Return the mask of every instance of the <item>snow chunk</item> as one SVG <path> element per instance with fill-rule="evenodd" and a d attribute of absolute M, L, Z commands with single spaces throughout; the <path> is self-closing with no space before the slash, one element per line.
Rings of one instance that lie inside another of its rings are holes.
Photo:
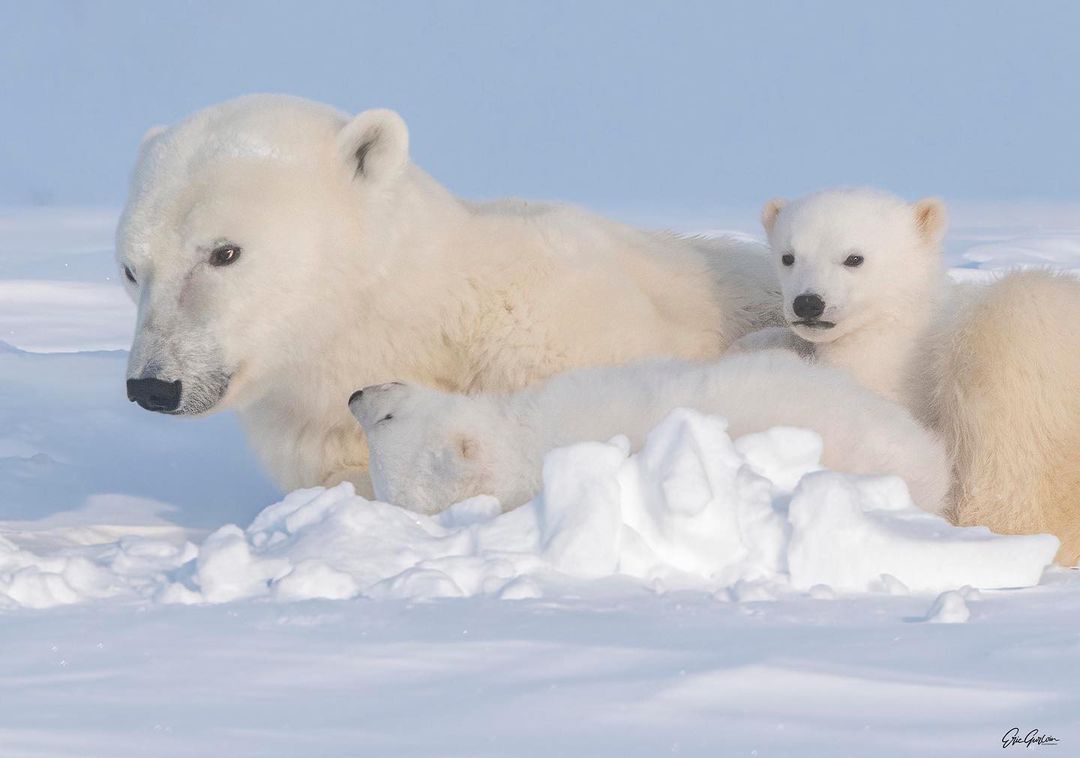
<path fill-rule="evenodd" d="M 887 573 L 886 585 L 898 581 L 912 592 L 936 592 L 965 585 L 984 588 L 1022 587 L 1037 584 L 1044 568 L 1051 562 L 1059 547 L 1058 539 L 1050 535 L 998 536 L 983 527 L 957 528 L 934 515 L 921 511 L 912 503 L 903 482 L 893 477 L 855 477 L 820 471 L 803 477 L 790 504 L 789 519 L 793 529 L 787 555 L 792 585 L 803 590 L 822 583 L 845 592 L 871 591 Z"/>
<path fill-rule="evenodd" d="M 970 610 L 966 602 L 967 598 L 973 596 L 972 588 L 965 587 L 958 590 L 947 591 L 938 596 L 930 608 L 925 619 L 928 623 L 966 623 L 970 617 Z"/>

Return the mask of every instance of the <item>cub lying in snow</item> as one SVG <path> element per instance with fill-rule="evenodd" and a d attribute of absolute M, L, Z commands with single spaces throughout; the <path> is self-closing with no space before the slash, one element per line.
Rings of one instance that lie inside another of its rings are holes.
<path fill-rule="evenodd" d="M 791 329 L 770 329 L 750 335 L 737 344 L 743 348 L 786 346 L 825 364 L 847 370 L 865 386 L 905 404 L 916 417 L 940 434 L 948 446 L 954 469 L 951 517 L 960 525 L 983 525 L 1003 534 L 1053 533 L 1063 543 L 1056 560 L 1070 566 L 1080 561 L 1080 280 L 1046 271 L 1013 272 L 988 285 L 954 285 L 944 276 L 941 246 L 946 227 L 945 206 L 932 199 L 909 204 L 887 193 L 864 190 L 826 190 L 789 203 L 771 200 L 762 213 L 784 298 L 784 315 Z"/>
<path fill-rule="evenodd" d="M 712 364 L 659 361 L 568 372 L 514 394 L 464 396 L 397 382 L 363 388 L 351 397 L 348 405 L 369 438 L 373 482 L 377 498 L 421 513 L 434 513 L 478 493 L 496 496 L 506 510 L 524 504 L 540 490 L 543 455 L 556 447 L 583 441 L 605 441 L 619 434 L 628 436 L 634 449 L 640 448 L 646 434 L 672 410 L 681 406 L 727 418 L 732 437 L 780 426 L 805 427 L 817 431 L 824 441 L 823 466 L 854 474 L 896 474 L 906 480 L 914 501 L 929 512 L 942 513 L 950 484 L 944 445 L 903 409 L 865 389 L 841 371 L 808 364 L 783 350 L 730 356 Z"/>

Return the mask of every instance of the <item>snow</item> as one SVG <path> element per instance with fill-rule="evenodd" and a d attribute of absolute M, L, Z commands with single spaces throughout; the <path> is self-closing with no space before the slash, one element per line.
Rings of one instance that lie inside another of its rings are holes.
<path fill-rule="evenodd" d="M 980 754 L 998 748 L 1005 730 L 1040 728 L 1068 746 L 1080 742 L 1079 638 L 1080 572 L 1046 566 L 1057 546 L 1052 537 L 998 537 L 982 529 L 959 529 L 914 508 L 898 479 L 845 476 L 819 469 L 820 442 L 812 432 L 784 428 L 731 441 L 721 420 L 682 410 L 665 420 L 636 454 L 619 438 L 555 450 L 545 462 L 543 494 L 506 515 L 491 498 L 475 498 L 433 518 L 359 498 L 348 485 L 277 494 L 258 471 L 231 416 L 182 421 L 141 412 L 123 398 L 124 352 L 134 311 L 116 284 L 110 249 L 114 213 L 74 209 L 0 210 L 0 373 L 0 703 L 0 744 L 4 755 L 550 755 Z M 1080 271 L 1080 227 L 1075 207 L 1018 206 L 957 208 L 947 253 L 956 278 L 986 279 L 1008 264 L 1035 264 Z M 725 215 L 737 229 L 755 230 L 752 212 Z"/>
<path fill-rule="evenodd" d="M 826 586 L 835 592 L 867 592 L 892 581 L 893 591 L 936 592 L 964 586 L 992 589 L 1035 586 L 1058 550 L 1058 539 L 1048 535 L 998 536 L 983 528 L 958 528 L 915 507 L 902 480 L 894 477 L 857 477 L 821 471 L 818 458 L 804 455 L 808 446 L 821 453 L 821 439 L 807 430 L 777 429 L 731 441 L 724 419 L 678 409 L 652 431 L 640 453 L 631 454 L 625 437 L 606 443 L 582 443 L 553 451 L 544 459 L 543 490 L 531 503 L 505 514 L 492 497 L 474 498 L 432 518 L 357 496 L 351 484 L 300 490 L 262 511 L 246 529 L 228 523 L 197 544 L 167 534 L 161 537 L 129 532 L 111 540 L 97 536 L 87 548 L 33 549 L 22 546 L 37 536 L 29 524 L 13 530 L 0 544 L 0 604 L 36 608 L 121 597 L 168 603 L 225 603 L 256 598 L 286 601 L 356 598 L 428 600 L 482 595 L 562 598 L 579 590 L 580 581 L 619 575 L 643 580 L 657 592 L 672 587 L 732 592 L 738 600 L 768 600 L 778 592 Z M 771 463 L 772 479 L 738 452 L 738 446 Z M 787 471 L 775 462 L 794 458 Z"/>
<path fill-rule="evenodd" d="M 133 325 L 133 305 L 124 293 L 115 286 L 79 282 L 19 280 L 0 281 L 0 318 L 6 327 L 4 336 L 8 342 L 16 342 L 29 350 L 49 352 L 73 352 L 81 349 L 100 350 L 124 349 L 131 341 L 131 328 L 122 326 L 124 318 Z"/>
<path fill-rule="evenodd" d="M 1022 587 L 1037 584 L 1046 565 L 1052 561 L 1060 543 L 1050 535 L 998 536 L 983 528 L 954 528 L 943 519 L 914 508 L 900 479 L 862 480 L 829 472 L 805 476 L 792 498 L 789 515 L 792 531 L 788 562 L 793 586 L 805 589 L 822 584 L 843 592 L 869 591 L 886 576 L 912 592 L 936 592 L 946 588 L 969 585 L 980 588 Z"/>
<path fill-rule="evenodd" d="M 944 592 L 935 599 L 928 612 L 925 620 L 930 623 L 944 623 L 949 624 L 966 622 L 971 618 L 971 613 L 966 601 L 970 598 L 978 596 L 971 587 L 965 586 L 958 590 L 952 590 Z"/>

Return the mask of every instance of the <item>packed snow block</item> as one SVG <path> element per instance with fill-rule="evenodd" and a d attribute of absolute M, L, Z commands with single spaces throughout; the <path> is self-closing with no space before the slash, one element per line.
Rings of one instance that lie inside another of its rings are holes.
<path fill-rule="evenodd" d="M 270 582 L 288 572 L 288 562 L 283 560 L 267 561 L 255 553 L 243 530 L 234 525 L 226 525 L 208 536 L 201 547 L 197 560 L 197 580 L 205 601 L 218 603 L 265 595 L 269 592 Z"/>
<path fill-rule="evenodd" d="M 347 573 L 336 569 L 317 559 L 306 559 L 296 564 L 289 572 L 273 584 L 272 593 L 276 600 L 302 600 L 311 598 L 342 599 L 352 598 L 359 593 L 359 587 L 354 577 Z"/>
<path fill-rule="evenodd" d="M 574 576 L 595 577 L 613 574 L 616 568 L 619 531 L 622 524 L 620 509 L 621 496 L 618 473 L 628 453 L 628 446 L 620 441 L 612 444 L 583 443 L 551 451 L 545 458 L 543 469 L 543 492 L 534 502 L 537 512 L 542 556 L 556 568 Z"/>
<path fill-rule="evenodd" d="M 958 590 L 951 590 L 940 594 L 929 608 L 926 616 L 923 620 L 928 623 L 943 624 L 951 624 L 966 623 L 971 617 L 971 612 L 967 600 L 978 596 L 978 590 L 970 587 L 964 587 Z"/>
<path fill-rule="evenodd" d="M 728 584 L 740 579 L 769 576 L 782 569 L 783 521 L 773 508 L 771 483 L 748 468 L 729 437 L 725 419 L 679 408 L 666 417 L 648 436 L 641 452 L 628 460 L 623 472 L 621 511 L 625 527 L 621 544 L 619 569 L 623 573 L 648 578 L 677 571 Z"/>
<path fill-rule="evenodd" d="M 791 583 L 796 589 L 808 589 L 815 585 L 826 585 L 843 592 L 868 592 L 880 584 L 883 574 L 896 578 L 912 592 L 940 592 L 968 585 L 985 589 L 1035 586 L 1040 581 L 1044 568 L 1052 562 L 1060 542 L 1051 535 L 999 536 L 982 527 L 958 528 L 939 517 L 918 509 L 912 502 L 902 481 L 892 477 L 855 477 L 824 471 L 805 475 L 792 496 L 788 515 L 792 530 L 787 552 Z"/>
<path fill-rule="evenodd" d="M 521 510 L 535 509 L 542 557 L 553 569 L 582 578 L 621 574 L 647 579 L 685 575 L 726 585 L 739 580 L 771 577 L 783 570 L 786 525 L 772 505 L 774 490 L 769 480 L 755 473 L 732 444 L 725 420 L 689 410 L 675 410 L 649 434 L 640 453 L 629 455 L 629 440 L 619 436 L 609 443 L 582 443 L 551 451 L 544 460 L 542 495 Z M 782 433 L 774 442 L 784 444 Z"/>
<path fill-rule="evenodd" d="M 791 427 L 775 427 L 766 431 L 744 435 L 734 441 L 734 448 L 743 458 L 747 466 L 754 472 L 770 481 L 779 489 L 792 492 L 805 474 L 821 469 L 821 463 L 824 447 L 821 435 L 810 429 Z"/>

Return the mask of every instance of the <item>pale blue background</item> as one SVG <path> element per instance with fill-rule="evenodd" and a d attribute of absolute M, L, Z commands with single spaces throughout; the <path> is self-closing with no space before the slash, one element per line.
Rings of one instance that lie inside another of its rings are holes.
<path fill-rule="evenodd" d="M 964 199 L 1080 198 L 1080 3 L 1060 2 L 424 2 L 35 2 L 0 0 L 0 203 L 120 204 L 136 143 L 146 127 L 238 93 L 283 90 L 330 102 L 349 111 L 384 105 L 401 110 L 411 125 L 415 159 L 454 190 L 476 198 L 512 194 L 573 200 L 608 209 L 706 209 L 715 205 L 755 205 L 767 197 L 836 184 L 875 184 L 909 195 L 933 193 Z"/>

